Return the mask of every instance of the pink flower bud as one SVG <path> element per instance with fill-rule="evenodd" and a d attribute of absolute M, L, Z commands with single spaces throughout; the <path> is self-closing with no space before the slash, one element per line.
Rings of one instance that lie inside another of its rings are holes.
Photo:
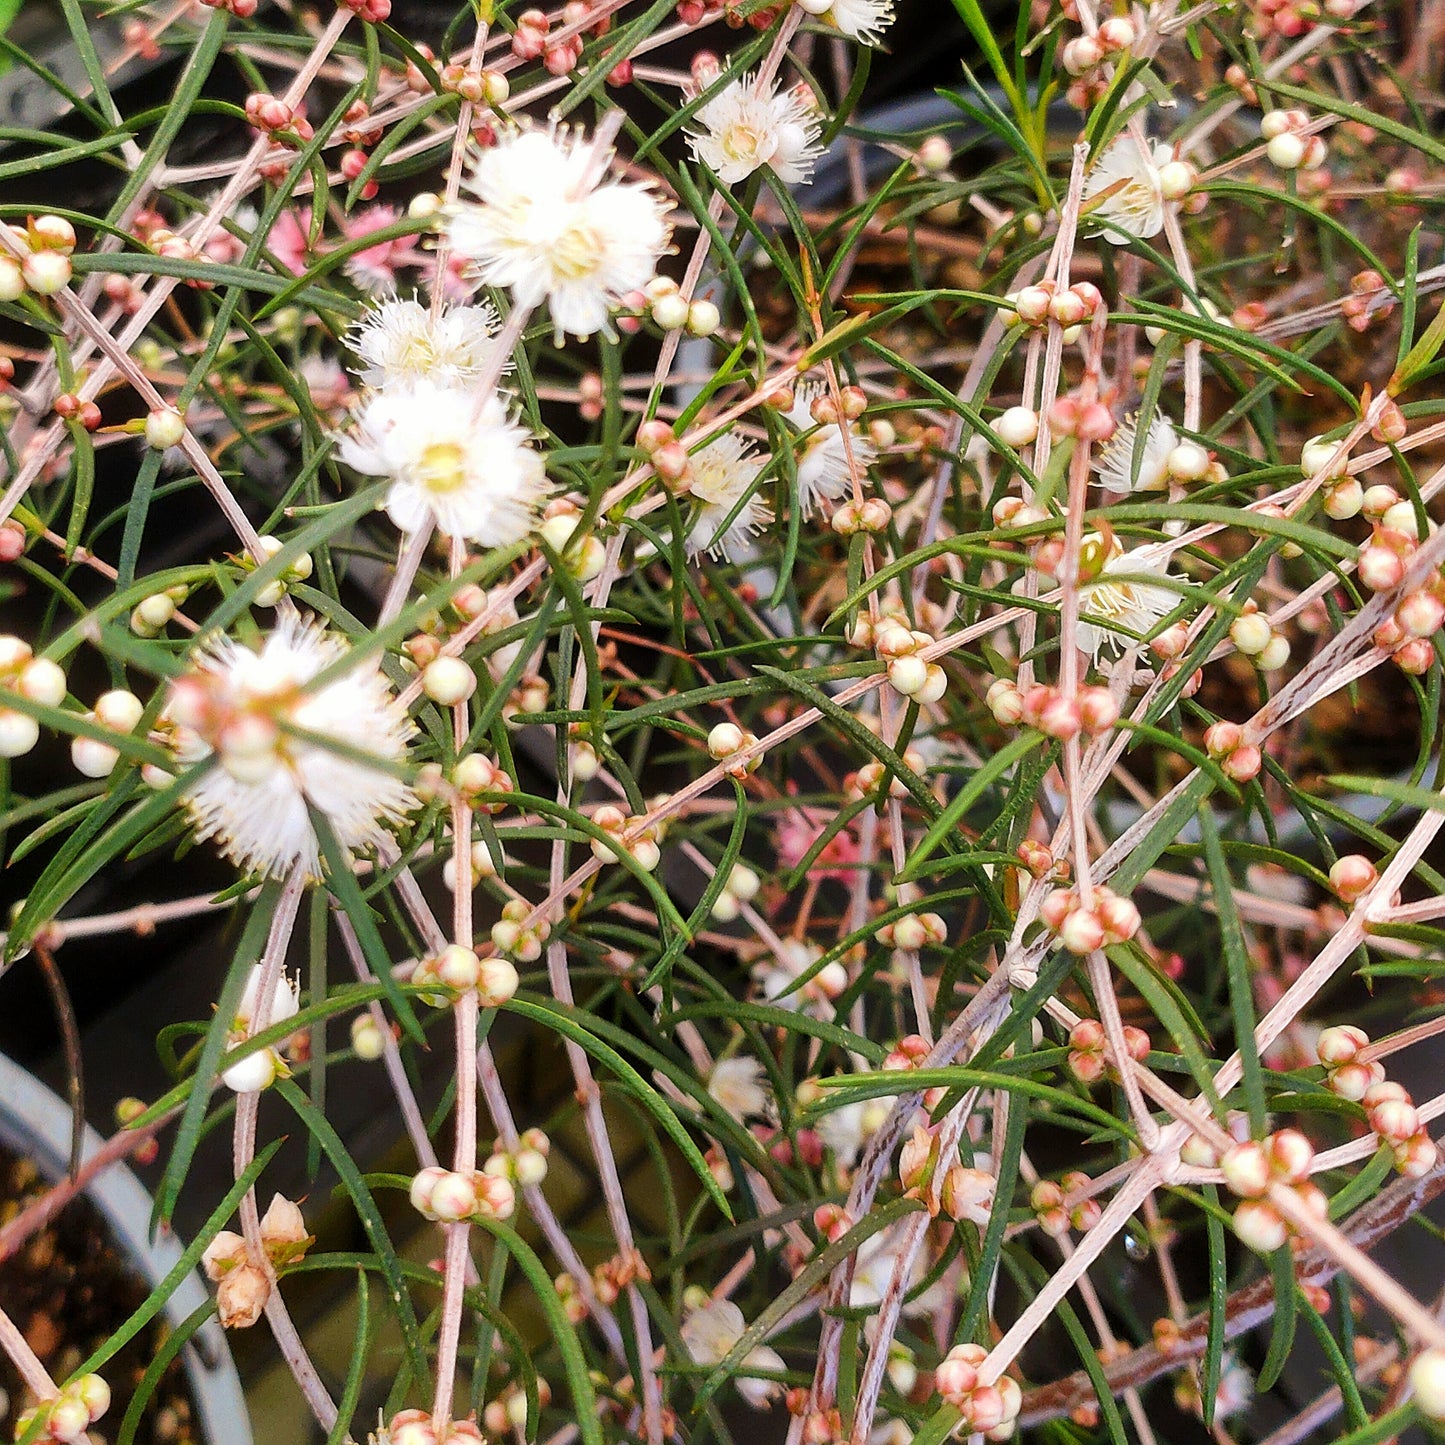
<path fill-rule="evenodd" d="M 1252 745 L 1244 745 L 1235 749 L 1222 763 L 1222 770 L 1231 780 L 1242 783 L 1250 781 L 1259 775 L 1262 764 L 1262 757 L 1259 749 Z"/>
<path fill-rule="evenodd" d="M 1297 1129 L 1287 1128 L 1270 1135 L 1266 1142 L 1270 1165 L 1275 1175 L 1287 1183 L 1296 1184 L 1305 1182 L 1309 1177 L 1314 1155 L 1314 1149 L 1307 1137 Z"/>
<path fill-rule="evenodd" d="M 1138 908 L 1131 900 L 1119 897 L 1103 889 L 1099 889 L 1096 904 L 1096 914 L 1104 933 L 1105 942 L 1109 944 L 1123 943 L 1134 937 L 1141 926 L 1142 921 Z"/>
<path fill-rule="evenodd" d="M 1223 759 L 1240 747 L 1243 741 L 1243 731 L 1238 725 L 1231 722 L 1223 721 L 1211 725 L 1204 734 L 1204 743 L 1208 755 L 1216 760 Z"/>
<path fill-rule="evenodd" d="M 1402 560 L 1394 550 L 1376 543 L 1370 543 L 1363 547 L 1359 554 L 1357 571 L 1361 583 L 1370 590 L 1377 592 L 1390 590 L 1399 585 L 1404 575 L 1405 568 Z"/>
<path fill-rule="evenodd" d="M 1374 865 L 1361 855 L 1351 854 L 1338 858 L 1329 871 L 1329 882 L 1337 895 L 1344 903 L 1353 903 L 1371 889 L 1378 880 L 1378 873 Z M 1346 1062 L 1345 1058 L 1327 1061 L 1322 1051 L 1319 1056 L 1323 1062 Z M 1331 1035 L 1345 1030 L 1328 1030 Z M 1320 1047 L 1325 1046 L 1322 1034 Z"/>
<path fill-rule="evenodd" d="M 1084 955 L 1091 953 L 1102 947 L 1105 941 L 1105 932 L 1098 918 L 1093 911 L 1075 907 L 1065 918 L 1059 932 L 1059 937 L 1064 947 L 1075 954 Z"/>
<path fill-rule="evenodd" d="M 1334 1067 L 1354 1060 L 1360 1049 L 1368 1045 L 1369 1037 L 1363 1030 L 1351 1025 L 1329 1027 L 1322 1031 L 1316 1043 L 1316 1052 L 1320 1062 L 1328 1067 Z M 1332 868 L 1330 881 L 1335 882 Z"/>
<path fill-rule="evenodd" d="M 1109 689 L 1101 687 L 1086 687 L 1080 691 L 1078 701 L 1079 714 L 1084 730 L 1096 735 L 1109 730 L 1117 723 L 1120 713 L 1119 706 Z"/>

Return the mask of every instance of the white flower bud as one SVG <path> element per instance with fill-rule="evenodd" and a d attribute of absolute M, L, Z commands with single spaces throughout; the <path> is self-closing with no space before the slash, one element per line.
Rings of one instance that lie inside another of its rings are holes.
<path fill-rule="evenodd" d="M 1236 648 L 1245 655 L 1257 656 L 1269 645 L 1273 631 L 1267 618 L 1259 612 L 1245 614 L 1235 619 L 1229 630 L 1229 635 Z"/>
<path fill-rule="evenodd" d="M 25 665 L 17 681 L 16 690 L 30 700 L 46 706 L 57 707 L 64 702 L 67 693 L 66 674 L 57 664 L 47 658 L 35 658 Z"/>
<path fill-rule="evenodd" d="M 1408 1381 L 1420 1411 L 1428 1420 L 1445 1421 L 1445 1348 L 1431 1347 L 1420 1352 L 1411 1365 L 1408 1374 Z"/>
<path fill-rule="evenodd" d="M 370 1013 L 364 1013 L 356 1016 L 352 1021 L 350 1029 L 353 1050 L 359 1059 L 370 1062 L 380 1059 L 385 1051 L 385 1039 L 383 1031 L 376 1023 Z"/>
<path fill-rule="evenodd" d="M 1341 452 L 1338 441 L 1327 441 L 1316 435 L 1302 447 L 1300 467 L 1303 475 L 1309 477 L 1323 472 L 1326 480 L 1346 475 L 1348 465 L 1348 453 Z M 1339 459 L 1331 463 L 1336 452 L 1340 452 Z"/>
<path fill-rule="evenodd" d="M 1271 163 L 1281 170 L 1297 170 L 1306 158 L 1307 146 L 1306 139 L 1292 132 L 1286 131 L 1271 138 L 1266 145 L 1266 154 Z"/>
<path fill-rule="evenodd" d="M 151 410 L 146 418 L 144 436 L 147 445 L 155 450 L 162 451 L 180 444 L 186 432 L 186 422 L 179 411 L 170 407 L 158 407 Z"/>
<path fill-rule="evenodd" d="M 689 305 L 686 323 L 687 332 L 696 337 L 706 337 L 715 333 L 720 325 L 720 314 L 716 305 L 706 300 L 696 300 Z"/>
<path fill-rule="evenodd" d="M 1291 649 L 1288 639 L 1281 633 L 1274 632 L 1265 647 L 1255 657 L 1256 665 L 1263 671 L 1274 671 L 1284 666 L 1289 660 Z"/>
<path fill-rule="evenodd" d="M 999 438 L 1016 449 L 1029 444 L 1036 439 L 1039 429 L 1038 413 L 1024 405 L 1008 407 L 994 424 L 994 429 Z"/>
<path fill-rule="evenodd" d="M 463 702 L 471 696 L 477 685 L 476 675 L 462 659 L 444 654 L 427 665 L 422 674 L 422 689 L 430 700 L 442 706 L 454 706 Z"/>
<path fill-rule="evenodd" d="M 76 736 L 71 740 L 71 753 L 73 765 L 82 775 L 94 779 L 106 778 L 114 769 L 119 759 L 119 752 L 114 748 L 90 737 Z"/>
<path fill-rule="evenodd" d="M 1159 179 L 1160 191 L 1165 200 L 1174 201 L 1182 200 L 1192 190 L 1198 179 L 1198 173 L 1193 165 L 1183 160 L 1174 160 L 1165 163 L 1159 170 Z"/>
<path fill-rule="evenodd" d="M 690 304 L 678 291 L 663 295 L 653 301 L 650 308 L 653 321 L 664 331 L 680 330 L 686 326 L 690 312 Z"/>
<path fill-rule="evenodd" d="M 57 251 L 41 251 L 29 255 L 22 261 L 21 270 L 26 286 L 37 295 L 51 296 L 64 289 L 71 279 L 72 267 L 69 258 Z"/>
<path fill-rule="evenodd" d="M 117 732 L 129 733 L 137 726 L 144 712 L 144 706 L 134 694 L 124 690 L 114 690 L 101 695 L 95 706 L 95 718 L 100 724 Z"/>

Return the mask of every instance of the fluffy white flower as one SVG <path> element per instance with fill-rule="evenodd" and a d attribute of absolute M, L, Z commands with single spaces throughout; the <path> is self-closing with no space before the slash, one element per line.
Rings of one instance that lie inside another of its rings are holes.
<path fill-rule="evenodd" d="M 805 382 L 796 387 L 793 406 L 787 414 L 788 423 L 806 435 L 797 458 L 798 500 L 803 518 L 809 517 L 821 501 L 835 502 L 851 493 L 852 475 L 849 464 L 849 450 L 861 474 L 876 458 L 876 447 L 855 428 L 851 426 L 846 442 L 841 425 L 834 423 L 819 425 L 812 416 L 811 406 L 826 391 L 823 383 Z"/>
<path fill-rule="evenodd" d="M 165 712 L 178 762 L 189 766 L 217 752 L 219 761 L 188 787 L 185 800 L 199 839 L 216 838 L 225 854 L 246 871 L 281 878 L 299 863 L 314 877 L 320 874 L 320 849 L 307 806 L 324 816 L 345 850 L 373 847 L 417 805 L 412 790 L 383 766 L 403 761 L 413 727 L 375 661 L 347 668 L 316 688 L 307 684 L 349 652 L 346 640 L 294 617 L 285 617 L 256 652 L 225 637 L 208 643 L 193 657 L 191 670 L 173 682 Z M 320 739 L 333 740 L 348 750 L 348 756 L 331 749 Z M 285 731 L 288 726 L 318 738 L 315 742 Z M 354 753 L 373 756 L 381 766 L 370 766 Z"/>
<path fill-rule="evenodd" d="M 772 1099 L 765 1070 L 758 1059 L 745 1055 L 719 1061 L 708 1078 L 707 1092 L 719 1105 L 740 1122 L 750 1118 L 769 1118 L 772 1112 Z"/>
<path fill-rule="evenodd" d="M 370 309 L 352 329 L 347 342 L 364 363 L 357 374 L 362 383 L 379 388 L 428 381 L 444 386 L 464 388 L 478 382 L 492 357 L 493 337 L 500 321 L 497 312 L 490 304 L 445 307 L 434 317 L 430 309 L 413 300 L 390 299 Z"/>
<path fill-rule="evenodd" d="M 1132 238 L 1150 239 L 1164 229 L 1165 203 L 1159 169 L 1174 157 L 1170 146 L 1158 142 L 1142 146 L 1125 131 L 1096 159 L 1083 187 L 1085 205 L 1117 185 L 1118 189 L 1103 199 L 1087 214 L 1092 234 L 1102 234 L 1115 245 L 1127 244 Z"/>
<path fill-rule="evenodd" d="M 549 301 L 555 330 L 583 337 L 607 328 L 610 308 L 626 293 L 641 288 L 651 279 L 670 238 L 667 203 L 645 184 L 605 181 L 611 153 L 577 133 L 511 129 L 475 158 L 466 185 L 476 200 L 455 205 L 446 218 L 447 233 L 456 252 L 472 262 L 472 275 L 484 284 L 509 288 L 516 304 L 531 307 Z"/>
<path fill-rule="evenodd" d="M 821 148 L 817 143 L 822 125 L 814 109 L 792 89 L 779 94 L 774 82 L 759 90 L 750 74 L 733 81 L 695 112 L 695 121 L 704 129 L 688 137 L 694 157 L 729 185 L 736 185 L 764 165 L 769 165 L 782 183 L 792 186 L 808 181 Z"/>
<path fill-rule="evenodd" d="M 1097 662 L 1101 651 L 1107 647 L 1118 654 L 1133 644 L 1136 636 L 1146 636 L 1163 616 L 1172 611 L 1179 601 L 1178 593 L 1168 588 L 1125 578 L 1151 574 L 1167 577 L 1167 554 L 1147 545 L 1126 553 L 1116 539 L 1096 579 L 1080 587 L 1080 619 L 1076 634 L 1078 646 Z"/>
<path fill-rule="evenodd" d="M 1094 457 L 1093 464 L 1101 485 L 1115 492 L 1144 492 L 1164 490 L 1168 487 L 1168 460 L 1179 440 L 1177 432 L 1166 416 L 1156 410 L 1151 418 L 1135 473 L 1135 456 L 1138 434 L 1138 413 L 1132 413 L 1120 423 L 1109 441 Z"/>
<path fill-rule="evenodd" d="M 753 489 L 763 466 L 761 458 L 737 433 L 727 431 L 691 455 L 692 496 L 699 505 L 686 542 L 689 555 L 696 556 L 703 552 L 734 559 L 736 549 L 746 544 L 750 537 L 773 519 L 772 510 Z M 730 524 L 727 519 L 742 502 Z"/>
<path fill-rule="evenodd" d="M 391 478 L 384 505 L 393 522 L 404 532 L 416 532 L 433 522 L 443 533 L 492 547 L 517 542 L 532 529 L 545 487 L 545 468 L 525 429 L 510 419 L 499 395 L 478 396 L 475 392 L 423 380 L 371 393 L 355 415 L 353 429 L 340 438 L 339 457 L 362 474 Z"/>
<path fill-rule="evenodd" d="M 710 1368 L 725 1359 L 747 1328 L 741 1310 L 729 1299 L 717 1299 L 690 1314 L 681 1326 L 681 1336 L 693 1363 Z M 745 1356 L 735 1383 L 746 1400 L 756 1408 L 762 1408 L 782 1390 L 778 1381 L 741 1378 L 745 1371 L 783 1372 L 785 1365 L 777 1351 L 760 1344 Z"/>
<path fill-rule="evenodd" d="M 882 33 L 894 20 L 893 0 L 832 0 L 831 7 L 822 11 L 822 16 L 844 35 L 871 45 L 881 44 Z M 818 13 L 814 4 L 805 6 L 810 12 Z"/>

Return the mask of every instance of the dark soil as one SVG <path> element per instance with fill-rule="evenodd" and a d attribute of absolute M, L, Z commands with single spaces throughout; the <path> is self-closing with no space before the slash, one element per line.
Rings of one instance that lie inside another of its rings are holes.
<path fill-rule="evenodd" d="M 140 1306 L 150 1291 L 115 1248 L 104 1218 L 83 1196 L 72 1201 L 14 1257 L 0 1262 L 0 1300 L 52 1376 L 62 1381 Z M 155 1319 L 100 1370 L 112 1390 L 111 1408 L 88 1432 L 93 1441 L 114 1442 L 138 1385 L 170 1329 L 164 1318 Z M 197 1439 L 181 1366 L 178 1360 L 170 1366 L 149 1404 L 134 1436 L 137 1445 L 184 1445 Z M 46 1191 L 47 1181 L 31 1163 L 0 1146 L 0 1224 L 6 1223 Z M 13 1438 L 16 1418 L 32 1402 L 11 1362 L 0 1353 L 0 1437 Z"/>

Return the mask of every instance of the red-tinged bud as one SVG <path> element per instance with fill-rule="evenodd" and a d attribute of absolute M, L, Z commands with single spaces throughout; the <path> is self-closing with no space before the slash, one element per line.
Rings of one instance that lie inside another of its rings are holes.
<path fill-rule="evenodd" d="M 1061 942 L 1069 951 L 1082 956 L 1094 952 L 1103 946 L 1105 941 L 1105 931 L 1097 915 L 1091 910 L 1076 908 L 1065 917 L 1058 936 Z"/>
<path fill-rule="evenodd" d="M 1120 713 L 1119 706 L 1109 689 L 1101 687 L 1086 687 L 1080 691 L 1078 701 L 1079 716 L 1085 730 L 1095 735 L 1108 731 L 1117 723 Z"/>
<path fill-rule="evenodd" d="M 1142 1063 L 1146 1061 L 1151 1051 L 1151 1041 L 1146 1031 L 1125 1024 L 1122 1031 L 1126 1050 L 1132 1060 Z"/>
<path fill-rule="evenodd" d="M 1053 871 L 1055 864 L 1054 857 L 1046 845 L 1035 840 L 1026 839 L 1018 846 L 1017 855 L 1026 870 L 1036 879 L 1041 879 L 1047 876 Z"/>
<path fill-rule="evenodd" d="M 1271 1135 L 1265 1142 L 1271 1168 L 1276 1177 L 1289 1184 L 1301 1184 L 1309 1179 L 1315 1151 L 1307 1137 L 1298 1129 L 1286 1128 Z"/>
<path fill-rule="evenodd" d="M 1080 440 L 1095 443 L 1105 442 L 1112 437 L 1116 429 L 1116 421 L 1110 409 L 1102 403 L 1092 402 L 1082 408 L 1079 413 L 1075 429 L 1075 433 Z"/>
<path fill-rule="evenodd" d="M 1422 676 L 1429 672 L 1435 658 L 1434 648 L 1429 640 L 1417 638 L 1407 641 L 1392 653 L 1391 660 L 1403 672 L 1411 676 Z"/>
<path fill-rule="evenodd" d="M 1337 895 L 1344 903 L 1353 903 L 1373 888 L 1378 879 L 1378 872 L 1374 865 L 1361 855 L 1343 855 L 1329 869 L 1329 882 Z M 1335 1062 L 1346 1062 L 1345 1057 Z M 1324 1055 L 1322 1050 L 1320 1056 L 1324 1062 Z"/>
<path fill-rule="evenodd" d="M 1372 438 L 1381 443 L 1393 444 L 1403 440 L 1408 433 L 1408 424 L 1398 405 L 1392 401 L 1388 401 L 1371 431 Z"/>
<path fill-rule="evenodd" d="M 1426 1131 L 1419 1131 L 1403 1141 L 1395 1142 L 1392 1147 L 1396 1169 L 1405 1177 L 1418 1179 L 1431 1172 L 1436 1166 L 1439 1156 L 1438 1148 Z"/>
<path fill-rule="evenodd" d="M 1221 762 L 1221 767 L 1225 774 L 1232 780 L 1239 783 L 1249 782 L 1258 776 L 1262 766 L 1262 756 L 1259 749 L 1252 745 L 1242 745 Z"/>
<path fill-rule="evenodd" d="M 1243 730 L 1239 725 L 1224 720 L 1209 726 L 1204 735 L 1204 745 L 1209 756 L 1217 760 L 1227 757 L 1243 744 Z"/>

